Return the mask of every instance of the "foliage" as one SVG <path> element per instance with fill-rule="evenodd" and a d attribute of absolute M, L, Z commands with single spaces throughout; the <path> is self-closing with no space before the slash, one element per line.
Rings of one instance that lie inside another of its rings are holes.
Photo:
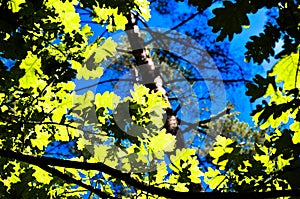
<path fill-rule="evenodd" d="M 290 0 L 288 1 L 269 1 L 264 3 L 257 1 L 248 1 L 224 2 L 224 8 L 218 8 L 214 10 L 215 17 L 209 21 L 209 25 L 213 26 L 215 32 L 220 31 L 219 40 L 224 40 L 227 36 L 230 41 L 234 33 L 241 33 L 243 25 L 250 26 L 247 14 L 255 13 L 260 9 L 266 8 L 271 10 L 273 9 L 277 16 L 275 17 L 273 24 L 270 22 L 266 24 L 264 32 L 257 36 L 250 37 L 251 41 L 246 44 L 247 51 L 245 54 L 247 60 L 253 59 L 254 62 L 261 64 L 263 60 L 269 60 L 269 55 L 274 56 L 274 50 L 275 44 L 279 39 L 283 37 L 285 42 L 282 52 L 277 54 L 276 57 L 280 57 L 297 51 L 299 40 L 299 25 L 298 23 L 300 18 L 299 11 L 299 2 Z M 231 29 L 227 28 L 226 21 L 228 21 L 235 28 Z M 228 12 L 235 13 L 233 19 L 229 18 L 233 15 L 228 14 Z M 270 18 L 274 18 L 271 14 Z"/>
<path fill-rule="evenodd" d="M 208 153 L 211 149 L 218 137 L 219 136 L 230 139 L 233 141 L 238 143 L 244 153 L 251 153 L 255 148 L 255 144 L 260 144 L 264 142 L 264 137 L 266 130 L 259 129 L 251 126 L 247 123 L 240 121 L 237 117 L 239 113 L 233 112 L 222 117 L 217 120 L 208 123 L 205 132 L 209 137 L 205 139 L 204 147 L 207 149 L 202 148 L 200 151 Z"/>
<path fill-rule="evenodd" d="M 266 24 L 264 32 L 257 36 L 253 36 L 247 44 L 246 59 L 260 63 L 272 56 L 281 58 L 265 78 L 257 76 L 253 84 L 248 84 L 248 95 L 252 97 L 252 101 L 264 97 L 268 98 L 253 112 L 253 117 L 261 129 L 271 128 L 271 133 L 266 133 L 264 144 L 259 144 L 249 136 L 247 140 L 249 145 L 242 144 L 240 137 L 230 134 L 242 130 L 245 136 L 258 133 L 229 117 L 225 123 L 231 125 L 224 131 L 218 129 L 220 123 L 211 123 L 217 132 L 229 133 L 226 137 L 219 135 L 210 155 L 216 168 L 210 167 L 203 175 L 195 149 L 176 149 L 176 138 L 161 128 L 164 123 L 164 110 L 168 105 L 160 92 L 149 93 L 149 89 L 141 85 L 134 85 L 129 96 L 122 98 L 113 92 L 95 93 L 88 91 L 82 94 L 77 93 L 74 82 L 77 79 L 94 79 L 102 76 L 103 70 L 101 63 L 115 55 L 118 45 L 110 38 L 98 37 L 92 41 L 93 32 L 90 26 L 82 23 L 80 11 L 88 11 L 93 22 L 101 25 L 108 31 L 124 30 L 128 15 L 132 11 L 137 13 L 146 20 L 150 18 L 149 2 L 145 0 L 117 1 L 70 0 L 66 1 L 11 0 L 0 2 L 0 38 L 0 72 L 0 130 L 0 194 L 1 198 L 79 198 L 85 195 L 91 197 L 95 194 L 103 198 L 114 197 L 135 197 L 148 198 L 191 191 L 191 185 L 200 183 L 201 175 L 211 189 L 226 191 L 263 191 L 293 189 L 299 189 L 299 155 L 300 131 L 298 70 L 299 66 L 299 2 L 290 0 L 284 2 L 278 1 L 226 1 L 222 3 L 223 7 L 212 7 L 214 17 L 207 23 L 213 27 L 213 32 L 219 32 L 218 40 L 231 39 L 242 30 L 242 26 L 249 26 L 248 13 L 254 13 L 263 8 L 277 8 L 278 14 L 272 22 Z M 214 1 L 188 1 L 190 5 L 197 6 L 199 13 L 212 5 Z M 65 151 L 61 151 L 54 156 L 47 151 L 48 146 L 66 144 Z M 275 54 L 274 47 L 278 40 L 283 39 L 284 43 L 282 52 Z"/>
<path fill-rule="evenodd" d="M 104 73 L 99 64 L 115 54 L 117 44 L 110 38 L 98 38 L 92 42 L 88 39 L 94 34 L 88 24 L 82 25 L 79 10 L 89 10 L 93 21 L 104 25 L 108 31 L 123 30 L 127 21 L 126 16 L 133 9 L 146 19 L 150 18 L 148 2 L 139 0 L 119 2 L 83 1 L 31 1 L 1 1 L 1 85 L 0 90 L 1 102 L 0 144 L 1 166 L 0 177 L 1 197 L 8 198 L 14 197 L 23 198 L 78 198 L 86 194 L 107 197 L 132 195 L 143 196 L 143 189 L 135 192 L 128 183 L 134 181 L 137 185 L 150 183 L 154 186 L 179 191 L 188 191 L 187 186 L 191 183 L 200 183 L 200 169 L 193 149 L 175 149 L 176 138 L 162 129 L 164 108 L 168 106 L 160 92 L 150 94 L 148 89 L 141 85 L 134 85 L 131 95 L 123 99 L 111 92 L 96 95 L 90 91 L 80 94 L 76 93 L 74 79 L 91 79 L 98 78 Z M 67 150 L 71 157 L 61 150 L 63 159 L 51 159 L 52 163 L 46 161 L 54 155 L 46 151 L 47 147 L 54 143 L 72 143 Z M 84 167 L 74 168 L 77 162 L 86 165 L 98 163 L 109 170 L 105 172 L 100 168 L 88 169 Z M 120 171 L 129 173 L 124 180 L 117 175 L 123 175 L 115 171 Z M 163 162 L 167 152 L 171 166 Z M 10 67 L 4 64 L 5 59 L 12 63 Z"/>
<path fill-rule="evenodd" d="M 268 130 L 265 136 L 265 140 L 263 144 L 256 143 L 254 148 L 248 153 L 246 153 L 240 143 L 236 142 L 229 138 L 219 137 L 210 154 L 213 158 L 213 163 L 217 166 L 216 169 L 211 168 L 204 174 L 205 178 L 205 182 L 209 184 L 210 188 L 223 191 L 237 191 L 241 192 L 248 191 L 264 192 L 274 190 L 299 190 L 299 179 L 295 177 L 299 172 L 299 108 L 299 77 L 298 73 L 299 65 L 299 20 L 299 2 L 293 1 L 270 1 L 266 2 L 250 1 L 245 3 L 250 5 L 245 6 L 247 13 L 254 12 L 263 7 L 270 8 L 274 7 L 277 8 L 277 15 L 270 16 L 271 20 L 266 24 L 264 31 L 257 36 L 250 37 L 251 41 L 246 44 L 247 51 L 245 55 L 247 60 L 251 59 L 260 64 L 265 60 L 269 61 L 270 56 L 280 58 L 268 73 L 266 77 L 258 75 L 254 78 L 254 82 L 247 85 L 248 90 L 246 94 L 250 96 L 252 102 L 260 99 L 256 108 L 252 113 L 253 120 L 258 124 L 260 128 Z M 274 47 L 280 38 L 284 41 L 281 52 L 275 54 Z M 224 29 L 220 28 L 220 38 L 222 39 L 226 36 L 230 36 L 234 31 L 228 32 Z M 215 27 L 218 17 L 222 16 L 225 17 L 225 12 L 216 13 L 216 17 L 212 19 L 211 24 Z M 234 3 L 238 8 L 240 0 Z"/>

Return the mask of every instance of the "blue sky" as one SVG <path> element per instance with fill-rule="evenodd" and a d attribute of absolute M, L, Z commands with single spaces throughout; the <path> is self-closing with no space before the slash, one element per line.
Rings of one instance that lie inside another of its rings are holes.
<path fill-rule="evenodd" d="M 245 71 L 247 80 L 251 80 L 254 75 L 258 73 L 264 75 L 267 69 L 275 63 L 275 60 L 273 60 L 269 63 L 264 62 L 262 66 L 258 66 L 251 63 L 244 63 L 244 53 L 246 50 L 245 45 L 251 35 L 258 35 L 263 29 L 264 24 L 266 19 L 264 9 L 253 15 L 249 15 L 250 23 L 251 24 L 249 28 L 244 28 L 242 33 L 235 36 L 233 40 L 229 44 L 229 53 L 235 61 L 239 63 Z M 256 106 L 250 103 L 249 98 L 245 95 L 246 89 L 244 84 L 240 84 L 237 86 L 231 87 L 226 90 L 227 100 L 235 105 L 235 111 L 241 112 L 240 113 L 239 119 L 248 123 L 253 124 L 250 115 L 252 108 Z M 150 11 L 152 16 L 149 22 L 147 22 L 148 26 L 150 27 L 167 28 L 165 29 L 171 28 L 175 25 L 181 21 L 171 18 L 177 15 L 162 16 L 154 10 Z M 80 88 L 90 84 L 96 84 L 97 82 L 120 77 L 120 75 L 110 70 L 106 70 L 104 74 L 100 79 L 84 81 L 76 81 L 77 88 Z M 103 92 L 107 90 L 112 91 L 116 91 L 120 96 L 124 92 L 125 88 L 121 86 L 116 90 L 108 83 L 93 87 L 90 89 L 95 92 Z M 196 8 L 188 8 L 184 3 L 180 3 L 176 10 L 173 12 L 182 13 L 191 11 L 195 12 Z M 105 30 L 97 25 L 90 24 L 95 31 L 95 35 L 101 34 Z M 198 88 L 193 88 L 196 90 Z"/>
<path fill-rule="evenodd" d="M 244 71 L 246 75 L 245 78 L 250 81 L 254 75 L 258 73 L 264 75 L 269 68 L 276 62 L 273 60 L 269 63 L 264 62 L 262 66 L 258 66 L 251 63 L 244 63 L 244 53 L 246 50 L 245 45 L 251 35 L 258 35 L 263 29 L 264 24 L 266 19 L 264 10 L 262 10 L 257 13 L 253 15 L 248 15 L 250 20 L 250 24 L 251 24 L 249 28 L 244 28 L 242 33 L 235 36 L 233 40 L 229 44 L 229 53 L 235 61 L 239 63 L 241 67 Z M 240 85 L 227 88 L 226 92 L 227 100 L 235 105 L 235 111 L 241 112 L 240 113 L 239 119 L 246 122 L 252 124 L 252 120 L 250 116 L 250 112 L 255 105 L 249 103 L 249 98 L 245 95 L 246 89 L 244 84 L 238 84 Z M 174 15 L 161 15 L 152 8 L 151 15 L 152 16 L 147 23 L 149 27 L 167 28 L 171 28 L 176 24 L 180 23 L 180 20 L 176 19 L 177 15 L 187 13 L 187 17 L 192 13 L 196 12 L 196 8 L 192 8 L 188 7 L 185 3 L 178 3 L 175 10 L 171 11 L 174 12 Z M 104 75 L 100 79 L 84 81 L 76 81 L 77 89 L 91 84 L 95 84 L 100 81 L 117 78 L 123 75 L 117 74 L 116 75 L 115 71 L 105 70 Z M 89 89 L 95 92 L 103 92 L 107 90 L 112 91 L 114 90 L 117 93 L 124 96 L 130 92 L 124 92 L 126 87 L 119 85 L 118 89 L 112 87 L 110 83 L 100 85 Z M 99 26 L 100 25 L 90 24 L 95 32 L 95 36 L 103 33 L 104 29 Z M 184 28 L 189 28 L 189 22 L 187 25 L 178 31 L 184 31 Z M 82 19 L 88 21 L 88 15 L 84 15 Z M 112 34 L 114 36 L 120 32 Z M 195 18 L 196 21 L 200 19 Z M 195 86 L 194 88 L 196 91 L 197 89 Z"/>

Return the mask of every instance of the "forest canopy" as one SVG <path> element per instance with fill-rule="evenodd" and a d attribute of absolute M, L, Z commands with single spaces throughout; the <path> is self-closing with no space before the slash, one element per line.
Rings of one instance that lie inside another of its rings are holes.
<path fill-rule="evenodd" d="M 180 198 L 185 197 L 198 198 L 271 198 L 300 196 L 300 124 L 299 97 L 300 79 L 299 75 L 300 59 L 300 2 L 296 0 L 245 1 L 241 0 L 232 1 L 204 0 L 197 1 L 135 0 L 102 1 L 88 0 L 1 0 L 0 5 L 0 193 L 0 198 Z M 230 43 L 240 34 L 255 27 L 255 22 L 249 18 L 262 12 L 265 18 L 263 27 L 258 34 L 250 36 L 244 44 L 245 53 L 231 51 Z M 253 105 L 253 110 L 246 112 L 255 122 L 243 122 L 234 107 L 243 105 L 231 102 L 227 97 L 234 92 L 241 99 L 248 99 Z M 148 24 L 158 16 L 173 25 L 169 28 L 152 28 Z M 259 72 L 266 62 L 273 64 L 267 71 Z"/>

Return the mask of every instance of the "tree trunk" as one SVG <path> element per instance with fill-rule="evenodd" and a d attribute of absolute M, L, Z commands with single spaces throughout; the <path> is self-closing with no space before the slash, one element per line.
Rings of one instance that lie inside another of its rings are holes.
<path fill-rule="evenodd" d="M 136 65 L 135 69 L 137 74 L 142 78 L 142 82 L 146 87 L 150 89 L 150 92 L 153 91 L 155 92 L 160 91 L 167 102 L 168 102 L 169 106 L 166 110 L 167 117 L 167 121 L 164 127 L 166 128 L 167 132 L 177 136 L 179 122 L 177 117 L 172 110 L 168 97 L 168 95 L 164 87 L 164 83 L 162 78 L 157 67 L 155 66 L 149 51 L 146 47 L 144 40 L 141 35 L 139 28 L 137 24 L 137 16 L 132 13 L 127 17 L 128 22 L 126 26 L 126 31 L 128 38 L 130 44 L 132 49 L 132 53 L 135 58 Z"/>
<path fill-rule="evenodd" d="M 179 129 L 179 120 L 176 115 L 172 109 L 166 90 L 164 88 L 164 83 L 158 69 L 155 65 L 149 51 L 146 47 L 145 41 L 141 36 L 139 28 L 137 24 L 138 19 L 137 15 L 131 13 L 127 17 L 128 22 L 126 26 L 126 32 L 130 44 L 132 49 L 132 53 L 135 59 L 136 65 L 135 69 L 137 74 L 142 78 L 142 83 L 153 92 L 161 91 L 164 98 L 168 102 L 169 106 L 166 110 L 167 119 L 164 127 L 168 131 L 166 132 L 171 134 L 176 136 L 177 143 L 176 141 L 177 148 L 184 148 L 185 144 L 183 140 L 183 137 Z M 191 183 L 189 186 L 190 191 L 199 192 L 203 191 L 201 184 L 197 184 Z"/>

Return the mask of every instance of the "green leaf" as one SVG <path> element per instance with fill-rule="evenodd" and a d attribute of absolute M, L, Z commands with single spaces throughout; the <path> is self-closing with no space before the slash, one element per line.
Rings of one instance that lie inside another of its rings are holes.
<path fill-rule="evenodd" d="M 269 85 L 273 86 L 273 87 L 275 91 L 277 87 L 275 81 L 275 77 L 273 76 L 268 76 L 265 78 L 264 78 L 260 75 L 256 74 L 253 80 L 255 83 L 256 84 L 251 83 L 247 83 L 246 87 L 247 87 L 248 91 L 247 89 L 246 95 L 251 96 L 250 102 L 254 102 L 257 99 L 264 96 L 269 88 Z"/>
<path fill-rule="evenodd" d="M 58 22 L 62 22 L 62 24 L 64 27 L 64 31 L 66 32 L 70 32 L 79 30 L 80 26 L 80 18 L 79 13 L 75 12 L 75 8 L 74 6 L 78 4 L 78 0 L 64 1 L 49 0 L 46 2 L 46 6 L 47 6 L 50 8 L 54 8 L 55 10 L 58 14 L 58 16 L 54 18 L 50 16 L 51 17 L 49 17 L 52 23 Z"/>
<path fill-rule="evenodd" d="M 210 188 L 214 190 L 215 189 L 218 187 L 219 188 L 223 188 L 226 183 L 228 180 L 224 180 L 226 179 L 226 176 L 221 174 L 219 170 L 215 170 L 210 167 L 209 167 L 207 172 L 204 175 L 204 182 L 208 184 Z"/>
<path fill-rule="evenodd" d="M 297 144 L 300 143 L 300 131 L 298 131 L 294 133 L 292 140 L 293 144 Z"/>
<path fill-rule="evenodd" d="M 212 11 L 215 15 L 213 18 L 208 21 L 208 25 L 212 26 L 215 33 L 220 31 L 220 34 L 217 39 L 219 41 L 224 40 L 227 36 L 230 42 L 233 38 L 234 33 L 241 33 L 242 31 L 242 26 L 246 25 L 250 25 L 249 20 L 247 16 L 245 11 L 235 4 L 229 1 L 224 1 L 223 3 L 224 7 L 222 8 L 217 8 Z"/>
<path fill-rule="evenodd" d="M 95 96 L 95 101 L 96 109 L 103 108 L 113 110 L 116 108 L 120 100 L 120 97 L 113 93 L 114 92 L 109 92 L 107 91 L 102 94 L 97 93 Z M 108 113 L 108 111 L 105 112 Z"/>
<path fill-rule="evenodd" d="M 37 75 L 35 74 L 41 74 L 42 72 L 40 68 L 41 68 L 41 60 L 35 55 L 30 52 L 29 51 L 26 57 L 22 62 L 19 67 L 21 68 L 19 69 L 25 69 L 25 74 L 20 80 L 19 78 L 20 87 L 25 88 L 36 87 L 39 83 L 39 79 Z"/>
<path fill-rule="evenodd" d="M 126 17 L 121 13 L 118 12 L 118 8 L 113 8 L 107 7 L 109 8 L 94 6 L 94 11 L 95 15 L 92 20 L 100 24 L 108 23 L 106 27 L 108 31 L 112 32 L 118 30 L 125 30 L 125 26 L 128 22 Z"/>
<path fill-rule="evenodd" d="M 260 64 L 265 60 L 270 61 L 269 56 L 274 56 L 275 52 L 274 50 L 276 42 L 277 42 L 280 37 L 280 31 L 278 27 L 274 26 L 270 23 L 269 23 L 265 26 L 264 33 L 260 33 L 259 36 L 251 36 L 250 38 L 252 41 L 247 42 L 246 45 L 247 51 L 245 54 L 245 58 L 250 61 L 252 58 L 254 62 Z"/>
<path fill-rule="evenodd" d="M 25 171 L 23 170 L 22 169 L 20 163 L 16 161 L 9 161 L 4 167 L 3 169 L 5 169 L 9 167 L 11 167 L 8 174 L 7 174 L 3 177 L 0 180 L 6 186 L 8 190 L 10 190 L 12 185 L 21 181 L 19 175 Z"/>
<path fill-rule="evenodd" d="M 88 80 L 89 78 L 93 79 L 101 77 L 103 73 L 103 69 L 100 65 L 100 63 L 109 57 L 112 57 L 116 51 L 116 48 L 117 44 L 110 38 L 109 38 L 105 40 L 105 42 L 100 46 L 98 46 L 97 42 L 89 46 L 84 53 L 84 55 L 86 58 L 83 64 L 77 61 L 73 60 L 71 60 L 72 66 L 72 68 L 76 70 L 77 72 L 77 79 L 83 79 Z"/>
<path fill-rule="evenodd" d="M 300 88 L 300 78 L 298 65 L 299 59 L 299 50 L 297 53 L 293 53 L 287 56 L 286 56 L 278 61 L 273 68 L 269 76 L 276 76 L 275 80 L 277 84 L 278 83 L 284 82 L 283 87 L 285 91 L 292 90 L 290 89 L 296 88 Z"/>
<path fill-rule="evenodd" d="M 10 0 L 8 3 L 10 8 L 12 11 L 13 12 L 17 12 L 21 9 L 20 6 L 23 2 L 24 4 L 26 0 Z"/>
<path fill-rule="evenodd" d="M 162 129 L 157 135 L 150 138 L 149 139 L 149 143 L 148 145 L 150 150 L 152 151 L 153 155 L 159 159 L 164 159 L 164 154 L 167 152 L 171 152 L 174 150 L 176 141 L 175 136 L 171 135 L 173 134 L 168 134 L 166 133 L 166 129 Z"/>
<path fill-rule="evenodd" d="M 146 0 L 134 0 L 134 2 L 136 5 L 137 6 L 136 9 L 141 16 L 147 21 L 149 20 L 151 16 L 150 11 L 150 2 Z"/>
<path fill-rule="evenodd" d="M 37 181 L 41 183 L 49 184 L 50 182 L 53 178 L 49 173 L 42 169 L 36 166 L 32 165 L 31 167 L 36 171 L 31 175 L 34 176 Z"/>
<path fill-rule="evenodd" d="M 47 130 L 43 130 L 41 125 L 36 125 L 35 128 L 35 132 L 37 135 L 35 139 L 31 139 L 31 143 L 33 147 L 37 147 L 40 150 L 46 149 L 45 148 L 50 142 L 49 137 L 50 139 L 51 134 L 48 134 Z"/>

